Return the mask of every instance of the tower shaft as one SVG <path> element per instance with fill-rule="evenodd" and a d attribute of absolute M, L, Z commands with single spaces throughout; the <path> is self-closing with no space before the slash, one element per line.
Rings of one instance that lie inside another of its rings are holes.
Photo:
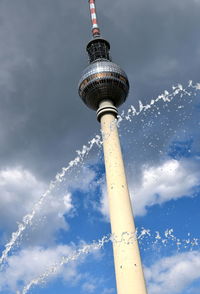
<path fill-rule="evenodd" d="M 103 143 L 106 174 L 107 185 L 110 213 L 110 217 L 113 240 L 114 261 L 115 267 L 117 290 L 117 294 L 147 294 L 145 282 L 138 245 L 131 204 L 123 161 L 119 139 L 117 126 L 115 121 L 117 114 L 117 107 L 125 102 L 129 91 L 129 82 L 126 73 L 116 64 L 112 62 L 109 55 L 110 43 L 101 37 L 96 15 L 95 0 L 88 0 L 89 4 L 92 23 L 92 32 L 93 38 L 88 44 L 86 49 L 88 53 L 90 65 L 84 71 L 79 83 L 79 94 L 84 103 L 90 108 L 97 111 L 97 118 L 100 122 L 103 136 Z"/>
<path fill-rule="evenodd" d="M 117 294 L 147 294 L 147 293 L 142 266 L 134 222 L 131 203 L 128 188 L 122 155 L 117 126 L 115 120 L 115 114 L 113 110 L 113 104 L 110 100 L 105 100 L 100 103 L 99 109 L 96 113 L 101 112 L 100 120 L 103 138 L 103 144 L 107 186 L 112 234 L 114 239 L 113 244 L 114 260 L 116 277 L 117 289 Z"/>

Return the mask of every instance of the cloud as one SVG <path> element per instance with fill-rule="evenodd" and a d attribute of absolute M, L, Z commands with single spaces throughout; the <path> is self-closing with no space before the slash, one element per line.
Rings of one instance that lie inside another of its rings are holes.
<path fill-rule="evenodd" d="M 72 255 L 74 250 L 74 246 L 63 245 L 63 246 L 60 245 L 58 246 L 46 249 L 38 246 L 21 250 L 18 255 L 16 255 L 9 257 L 7 267 L 5 271 L 1 273 L 0 278 L 0 291 L 7 290 L 15 292 L 25 285 L 45 272 L 47 269 L 52 267 L 52 265 L 60 263 L 63 256 L 67 256 Z M 81 261 L 71 262 L 67 265 L 63 267 L 60 267 L 59 271 L 54 275 L 49 275 L 49 280 L 53 279 L 59 275 L 63 280 L 68 282 L 70 281 L 74 283 L 78 276 L 78 270 L 77 268 Z M 48 280 L 47 276 L 45 281 Z"/>
<path fill-rule="evenodd" d="M 90 293 L 99 292 L 99 288 L 101 292 L 101 293 L 106 294 L 110 294 L 114 292 L 114 289 L 109 288 L 105 288 L 103 287 L 107 284 L 107 280 L 99 275 L 100 276 L 96 277 L 92 275 L 87 273 L 84 278 L 87 281 L 82 284 L 82 288 L 83 292 L 88 293 L 88 292 Z"/>
<path fill-rule="evenodd" d="M 98 207 L 100 211 L 107 221 L 109 221 L 109 207 L 108 200 L 107 191 L 107 187 L 105 183 L 103 183 L 101 187 L 102 196 L 100 200 L 100 207 Z"/>
<path fill-rule="evenodd" d="M 41 196 L 47 189 L 47 185 L 36 177 L 33 173 L 21 167 L 16 167 L 14 168 L 9 168 L 0 170 L 0 228 L 4 234 L 4 238 L 8 237 L 12 230 L 16 230 L 17 222 L 20 222 L 23 216 L 32 211 L 34 204 L 38 201 Z M 49 242 L 53 242 L 55 238 L 54 236 L 57 230 L 61 229 L 67 230 L 69 226 L 65 220 L 65 216 L 73 211 L 74 207 L 72 201 L 72 195 L 65 188 L 65 193 L 60 191 L 52 195 L 48 195 L 48 196 L 42 205 L 37 211 L 31 227 L 28 227 L 29 237 L 22 241 L 34 243 L 35 244 L 45 244 Z"/>
<path fill-rule="evenodd" d="M 151 266 L 145 269 L 145 276 L 147 280 L 148 286 L 148 294 L 156 294 L 160 293 L 167 294 L 183 293 L 181 292 L 188 287 L 192 286 L 193 282 L 200 278 L 200 251 L 194 251 L 192 252 L 187 252 L 178 254 L 170 257 L 166 257 L 161 259 Z"/>
<path fill-rule="evenodd" d="M 87 57 L 84 51 L 84 45 L 82 45 L 83 50 L 80 50 L 80 35 L 87 30 L 87 26 L 80 27 L 78 22 L 74 22 L 74 15 L 78 16 L 79 20 L 84 19 L 88 11 L 87 4 L 60 0 L 57 5 L 51 0 L 39 4 L 32 0 L 28 3 L 23 0 L 19 5 L 14 2 L 0 4 L 0 23 L 1 27 L 0 40 L 2 44 L 0 55 L 1 66 L 0 75 L 0 93 L 1 97 L 0 118 L 1 168 L 14 165 L 21 165 L 46 179 L 50 179 L 64 162 L 70 161 L 75 154 L 75 146 L 80 147 L 95 130 L 95 123 L 91 123 L 87 115 L 88 111 L 79 98 L 77 91 L 77 85 L 82 69 L 81 57 L 85 55 L 85 66 L 87 62 Z M 80 125 L 81 121 L 85 122 L 84 132 Z"/>
<path fill-rule="evenodd" d="M 148 207 L 158 204 L 160 205 L 164 203 L 173 199 L 176 200 L 182 197 L 193 197 L 193 187 L 200 185 L 200 172 L 198 168 L 198 163 L 195 163 L 189 160 L 179 160 L 169 159 L 159 165 L 153 166 L 146 165 L 142 167 L 141 178 L 140 182 L 135 182 L 129 177 L 129 185 L 130 193 L 135 215 L 144 215 L 148 212 Z M 101 207 L 100 209 L 102 213 L 108 218 L 108 204 L 105 186 L 103 186 L 102 189 Z"/>
<path fill-rule="evenodd" d="M 23 289 L 23 293 L 27 293 L 32 287 L 43 284 L 56 279 L 57 277 L 61 278 L 64 284 L 69 284 L 69 286 L 76 286 L 79 282 L 83 291 L 93 293 L 96 288 L 102 285 L 102 279 L 93 277 L 86 270 L 82 271 L 80 267 L 83 263 L 87 262 L 89 257 L 93 259 L 100 258 L 100 242 L 87 244 L 84 240 L 80 240 L 79 244 L 76 245 L 72 242 L 66 245 L 55 245 L 46 247 L 38 246 L 29 246 L 15 253 L 15 255 L 9 256 L 7 264 L 4 271 L 1 272 L 0 279 L 0 291 L 9 291 L 17 293 Z"/>
<path fill-rule="evenodd" d="M 21 243 L 22 246 L 33 245 L 53 245 L 57 240 L 57 234 L 61 229 L 66 231 L 69 230 L 69 225 L 68 220 L 72 217 L 76 217 L 76 207 L 74 202 L 73 204 L 73 194 L 78 190 L 84 192 L 94 190 L 96 186 L 94 179 L 97 174 L 91 169 L 85 166 L 78 170 L 73 170 L 61 185 L 59 182 L 55 189 L 44 199 L 42 203 L 37 209 L 31 225 L 27 227 Z M 33 211 L 35 205 L 39 200 L 41 196 L 48 188 L 46 184 L 35 176 L 32 172 L 21 167 L 16 167 L 0 170 L 0 228 L 2 231 L 4 238 L 0 238 L 2 243 L 6 243 L 12 231 L 16 231 L 17 223 L 21 221 L 23 217 Z M 83 201 L 87 201 L 84 198 Z M 84 178 L 84 180 L 79 180 Z"/>
<path fill-rule="evenodd" d="M 21 220 L 22 217 L 31 210 L 33 205 L 39 198 L 46 188 L 46 184 L 37 179 L 30 171 L 26 170 L 21 167 L 14 167 L 0 170 L 0 223 L 1 229 L 8 231 L 12 230 L 16 226 L 16 222 Z"/>
<path fill-rule="evenodd" d="M 82 287 L 83 291 L 88 292 L 86 293 L 90 292 L 88 293 L 93 293 L 95 291 L 96 287 L 96 285 L 92 283 L 88 282 L 84 282 L 86 283 L 83 283 Z"/>
<path fill-rule="evenodd" d="M 134 210 L 137 215 L 144 215 L 146 212 L 148 207 L 152 206 L 156 204 L 160 204 L 164 203 L 173 199 L 175 200 L 182 197 L 193 197 L 193 188 L 200 184 L 199 178 L 200 174 L 197 164 L 185 160 L 181 161 L 170 159 L 158 166 L 149 166 L 143 167 L 142 172 L 142 176 L 141 183 L 138 185 L 130 184 L 131 197 L 133 202 Z"/>
<path fill-rule="evenodd" d="M 95 181 L 94 180 L 96 176 L 96 174 L 94 170 L 93 171 L 90 167 L 84 166 L 82 166 L 70 172 L 72 173 L 67 176 L 67 185 L 70 189 L 75 190 L 88 191 L 90 185 L 95 185 Z"/>

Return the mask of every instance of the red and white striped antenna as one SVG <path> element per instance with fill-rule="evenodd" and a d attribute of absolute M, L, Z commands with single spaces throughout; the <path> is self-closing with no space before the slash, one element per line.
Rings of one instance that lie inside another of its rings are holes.
<path fill-rule="evenodd" d="M 90 12 L 92 24 L 92 34 L 94 38 L 99 37 L 100 37 L 100 30 L 98 25 L 97 18 L 95 3 L 95 0 L 89 0 Z"/>

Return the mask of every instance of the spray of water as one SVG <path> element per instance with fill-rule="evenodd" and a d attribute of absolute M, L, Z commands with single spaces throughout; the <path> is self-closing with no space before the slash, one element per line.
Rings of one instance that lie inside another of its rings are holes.
<path fill-rule="evenodd" d="M 162 234 L 158 231 L 154 232 L 151 232 L 151 230 L 147 230 L 143 228 L 142 229 L 138 236 L 139 244 L 141 245 L 140 248 L 145 251 L 154 249 L 155 248 L 160 248 L 169 246 L 169 245 L 178 251 L 185 250 L 191 250 L 199 248 L 200 243 L 200 239 L 195 237 L 192 237 L 190 233 L 188 233 L 186 238 L 182 238 L 178 237 L 174 234 L 174 230 L 172 228 L 168 229 L 166 229 Z M 147 242 L 144 241 L 146 240 Z M 147 245 L 148 242 L 148 247 Z"/>
<path fill-rule="evenodd" d="M 67 264 L 78 259 L 82 256 L 91 253 L 100 249 L 107 243 L 111 240 L 109 236 L 104 236 L 104 237 L 96 242 L 91 243 L 93 244 L 86 245 L 74 252 L 72 255 L 68 256 L 63 256 L 60 261 L 60 262 L 54 264 L 50 267 L 42 274 L 38 277 L 29 282 L 23 289 L 21 293 L 26 294 L 32 287 L 46 282 L 51 276 L 56 275 L 59 271 L 62 266 Z M 18 293 L 20 293 L 19 290 Z"/>
<path fill-rule="evenodd" d="M 156 247 L 154 246 L 161 247 L 167 247 L 167 245 L 173 246 L 177 251 L 188 249 L 193 250 L 194 247 L 195 249 L 200 246 L 200 239 L 198 238 L 193 238 L 190 233 L 188 233 L 186 238 L 182 238 L 178 237 L 174 234 L 174 230 L 172 228 L 168 229 L 166 229 L 163 233 L 158 231 L 153 232 L 149 229 L 142 228 L 140 231 L 136 229 L 136 233 L 132 234 L 132 233 L 125 232 L 120 236 L 111 235 L 110 240 L 115 244 L 119 244 L 123 242 L 124 243 L 128 245 L 134 243 L 137 239 L 140 245 L 141 245 L 140 248 L 145 251 L 150 250 L 151 250 Z"/>
<path fill-rule="evenodd" d="M 50 266 L 46 271 L 36 278 L 30 281 L 22 290 L 21 294 L 25 294 L 33 287 L 47 282 L 49 278 L 54 277 L 58 274 L 63 266 L 73 261 L 77 260 L 81 257 L 88 254 L 101 249 L 110 241 L 115 244 L 125 243 L 128 245 L 138 240 L 140 245 L 144 244 L 145 247 L 144 250 L 158 248 L 158 246 L 166 247 L 168 245 L 175 246 L 178 252 L 182 249 L 188 249 L 192 250 L 198 248 L 200 243 L 200 238 L 192 238 L 189 232 L 186 239 L 182 239 L 175 236 L 173 229 L 167 229 L 163 232 L 158 232 L 160 231 L 153 232 L 149 229 L 142 228 L 139 232 L 137 229 L 136 233 L 132 233 L 124 232 L 120 237 L 112 235 L 108 236 L 104 236 L 99 240 L 90 244 L 85 245 L 81 248 L 76 251 L 70 256 L 63 256 L 60 261 Z M 17 294 L 20 294 L 19 290 Z"/>
<path fill-rule="evenodd" d="M 67 167 L 63 167 L 60 173 L 56 175 L 54 180 L 50 182 L 48 190 L 40 197 L 39 201 L 35 204 L 31 213 L 24 216 L 21 223 L 18 224 L 18 228 L 16 232 L 13 232 L 10 240 L 5 246 L 5 248 L 0 259 L 0 268 L 7 258 L 9 253 L 21 236 L 24 231 L 28 225 L 31 225 L 33 219 L 36 213 L 41 207 L 43 203 L 46 198 L 52 191 L 56 186 L 58 184 L 62 182 L 67 172 L 72 168 L 76 166 L 81 163 L 95 145 L 100 146 L 102 143 L 101 139 L 99 135 L 98 135 L 88 142 L 88 144 L 83 146 L 81 151 L 77 151 L 77 156 L 74 160 L 70 161 Z M 134 116 L 138 116 L 140 113 L 145 111 L 151 108 L 160 101 L 167 102 L 171 102 L 175 97 L 179 95 L 181 97 L 188 95 L 190 97 L 194 91 L 200 90 L 200 83 L 194 84 L 190 81 L 185 89 L 181 84 L 172 87 L 172 92 L 164 91 L 164 93 L 160 95 L 156 98 L 151 100 L 150 104 L 143 105 L 141 101 L 139 101 L 139 110 L 137 111 L 135 107 L 131 106 L 125 114 L 124 110 L 118 117 L 117 125 L 119 126 L 123 120 L 131 121 Z"/>
<path fill-rule="evenodd" d="M 167 102 L 171 102 L 176 96 L 180 96 L 181 98 L 184 96 L 190 96 L 193 94 L 195 97 L 197 93 L 193 91 L 197 91 L 200 90 L 200 83 L 192 84 L 194 83 L 190 80 L 188 83 L 187 87 L 185 88 L 180 84 L 177 85 L 172 87 L 172 91 L 170 94 L 169 92 L 165 90 L 163 94 L 160 95 L 156 98 L 151 100 L 149 104 L 143 105 L 143 104 L 139 99 L 139 108 L 138 112 L 135 107 L 131 106 L 127 111 L 128 112 L 122 111 L 121 115 L 118 116 L 118 123 L 117 121 L 118 126 L 120 125 L 122 121 L 126 120 L 131 122 L 133 118 L 134 117 L 140 115 L 141 112 L 144 112 L 151 108 L 160 101 Z"/>

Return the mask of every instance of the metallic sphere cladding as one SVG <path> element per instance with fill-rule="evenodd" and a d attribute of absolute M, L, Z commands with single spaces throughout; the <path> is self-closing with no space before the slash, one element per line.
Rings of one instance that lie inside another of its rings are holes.
<path fill-rule="evenodd" d="M 105 60 L 98 60 L 90 64 L 84 71 L 81 79 L 79 83 L 79 94 L 85 104 L 90 108 L 96 111 L 99 107 L 100 102 L 106 99 L 111 100 L 116 107 L 117 107 L 124 103 L 128 95 L 129 89 L 129 84 L 128 79 L 126 74 L 119 66 L 112 62 Z"/>

